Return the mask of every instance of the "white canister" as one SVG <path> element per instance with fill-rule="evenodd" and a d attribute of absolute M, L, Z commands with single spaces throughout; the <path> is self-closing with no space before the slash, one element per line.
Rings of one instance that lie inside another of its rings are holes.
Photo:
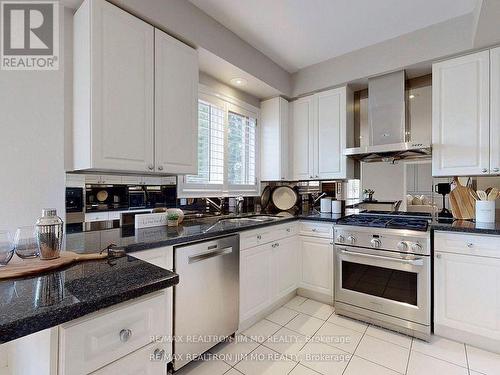
<path fill-rule="evenodd" d="M 332 214 L 341 214 L 342 212 L 342 201 L 338 200 L 332 200 L 331 205 L 331 210 Z"/>
<path fill-rule="evenodd" d="M 320 211 L 323 213 L 330 213 L 331 211 L 331 198 L 327 197 L 328 198 L 321 198 L 320 203 Z"/>
<path fill-rule="evenodd" d="M 495 201 L 485 201 L 477 200 L 475 210 L 476 222 L 489 223 L 495 223 Z"/>

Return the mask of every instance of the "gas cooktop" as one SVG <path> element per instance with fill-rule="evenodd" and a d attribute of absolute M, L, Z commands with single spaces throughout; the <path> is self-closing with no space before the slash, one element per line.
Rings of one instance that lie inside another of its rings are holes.
<path fill-rule="evenodd" d="M 409 213 L 403 212 L 391 213 L 370 211 L 366 213 L 347 216 L 342 218 L 337 221 L 337 225 L 345 225 L 382 228 L 411 230 L 420 231 L 427 231 L 431 215 L 423 213 Z"/>

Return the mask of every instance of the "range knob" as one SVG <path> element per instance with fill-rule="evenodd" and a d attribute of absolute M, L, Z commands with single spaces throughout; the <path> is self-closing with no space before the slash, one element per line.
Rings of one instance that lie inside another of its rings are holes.
<path fill-rule="evenodd" d="M 406 242 L 400 241 L 397 245 L 398 250 L 402 252 L 406 252 L 408 249 L 408 244 Z"/>
<path fill-rule="evenodd" d="M 418 253 L 423 251 L 422 245 L 421 245 L 418 243 L 413 243 L 411 247 L 413 252 L 414 252 Z"/>
<path fill-rule="evenodd" d="M 345 241 L 345 237 L 342 235 L 338 235 L 336 239 L 338 243 L 344 243 Z"/>
<path fill-rule="evenodd" d="M 354 245 L 356 241 L 356 238 L 353 236 L 351 235 L 347 237 L 347 242 L 348 240 L 349 244 Z"/>
<path fill-rule="evenodd" d="M 380 248 L 381 244 L 381 241 L 378 239 L 375 238 L 371 240 L 371 244 L 373 248 Z"/>

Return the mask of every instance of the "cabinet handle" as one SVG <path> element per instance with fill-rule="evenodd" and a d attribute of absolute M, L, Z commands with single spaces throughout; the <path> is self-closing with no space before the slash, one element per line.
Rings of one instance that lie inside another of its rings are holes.
<path fill-rule="evenodd" d="M 315 178 L 319 178 L 319 175 L 316 175 Z"/>
<path fill-rule="evenodd" d="M 155 167 L 151 164 L 149 164 L 148 167 L 149 170 L 153 170 L 154 168 Z"/>
<path fill-rule="evenodd" d="M 163 166 L 161 165 L 159 165 L 158 168 L 159 171 L 162 171 L 163 170 Z"/>
<path fill-rule="evenodd" d="M 313 227 L 312 232 L 317 232 L 318 231 L 315 227 L 314 229 Z"/>
<path fill-rule="evenodd" d="M 120 338 L 120 341 L 124 343 L 128 341 L 132 335 L 132 331 L 129 329 L 122 329 L 119 334 Z"/>
<path fill-rule="evenodd" d="M 313 177 L 311 174 L 309 178 L 312 179 Z"/>
<path fill-rule="evenodd" d="M 443 258 L 442 257 L 442 255 L 440 254 L 436 254 L 436 258 L 439 259 Z"/>
<path fill-rule="evenodd" d="M 257 235 L 257 239 L 260 240 L 262 239 L 261 235 Z"/>
<path fill-rule="evenodd" d="M 157 348 L 157 349 L 154 350 L 153 354 L 154 360 L 163 360 L 163 359 L 165 355 L 165 350 Z"/>
<path fill-rule="evenodd" d="M 467 243 L 467 245 L 465 245 L 469 248 L 472 248 L 474 246 L 473 243 Z"/>
<path fill-rule="evenodd" d="M 292 229 L 288 228 L 285 230 L 289 233 L 291 230 Z"/>
<path fill-rule="evenodd" d="M 499 168 L 493 168 L 494 173 L 495 172 L 499 172 L 500 170 Z"/>
<path fill-rule="evenodd" d="M 482 171 L 483 173 L 487 173 L 489 171 L 485 168 L 483 168 Z"/>

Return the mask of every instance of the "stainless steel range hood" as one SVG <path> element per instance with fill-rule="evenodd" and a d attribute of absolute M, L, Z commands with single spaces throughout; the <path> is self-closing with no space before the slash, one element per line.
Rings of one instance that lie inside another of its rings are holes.
<path fill-rule="evenodd" d="M 409 127 L 406 121 L 405 88 L 405 71 L 400 71 L 373 78 L 368 80 L 368 144 L 360 147 L 345 149 L 344 155 L 363 161 L 392 161 L 397 159 L 427 157 L 431 154 L 431 145 L 418 142 L 412 142 L 409 138 L 410 134 Z"/>

